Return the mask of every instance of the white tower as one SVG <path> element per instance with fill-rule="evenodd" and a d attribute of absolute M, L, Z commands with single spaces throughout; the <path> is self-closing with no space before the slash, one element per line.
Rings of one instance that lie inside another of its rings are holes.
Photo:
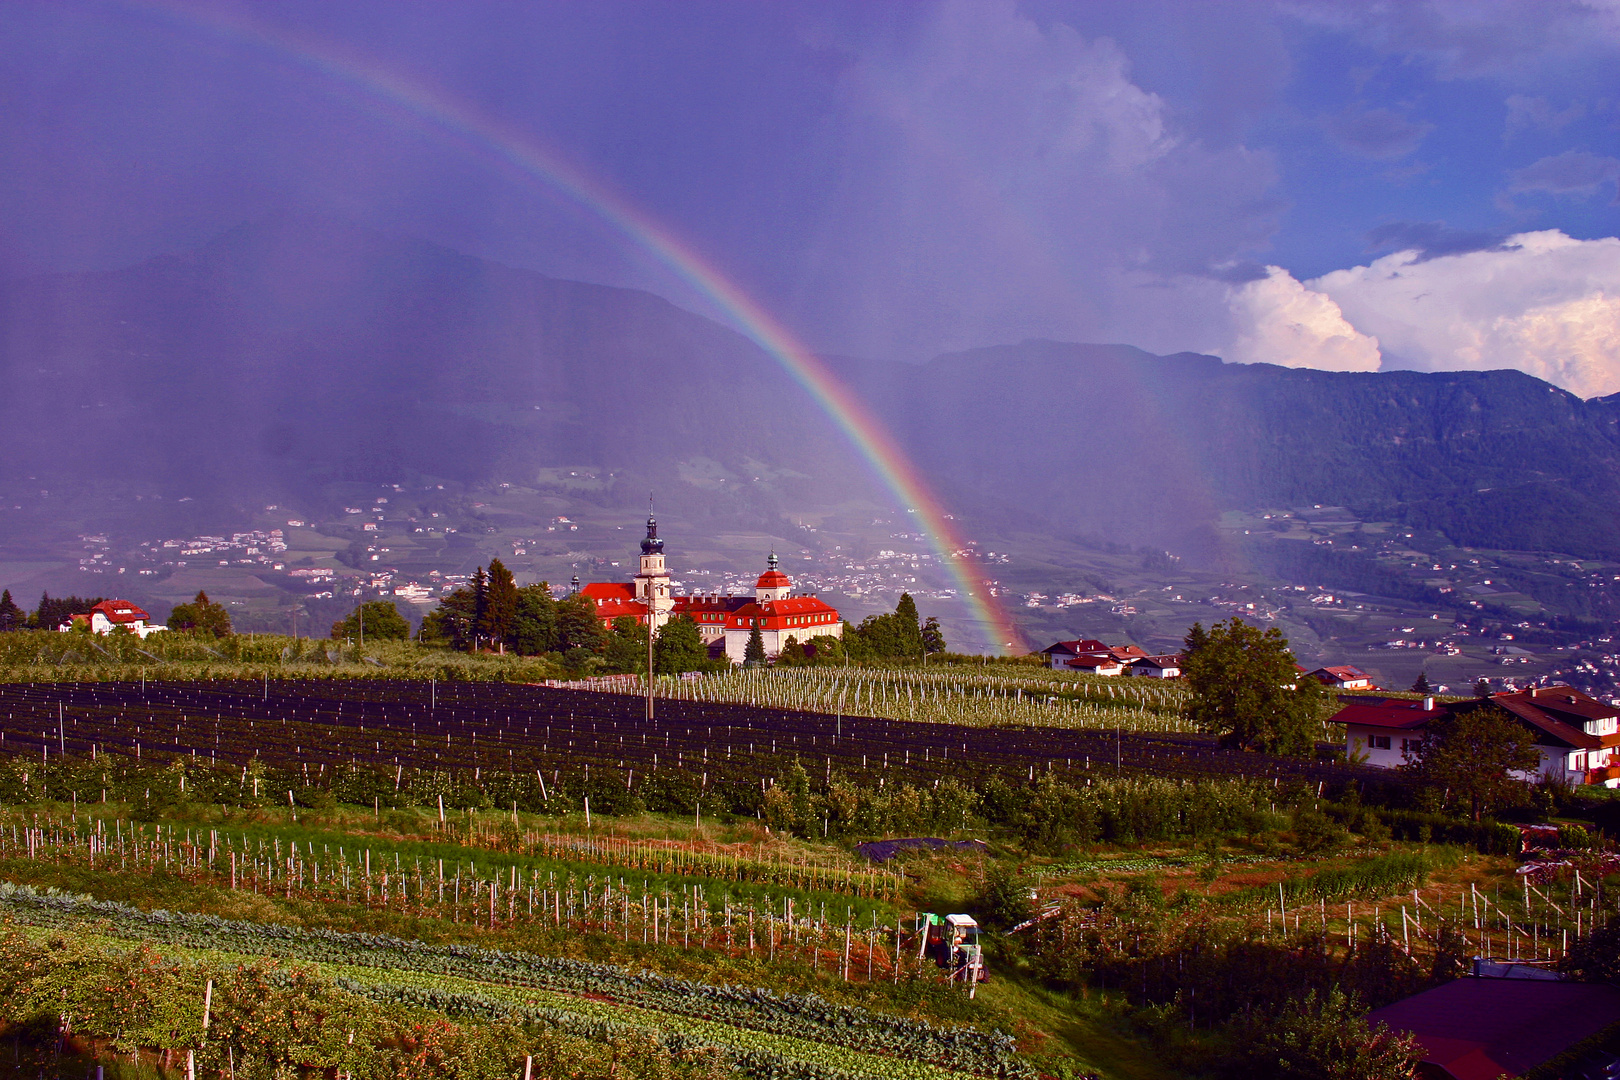
<path fill-rule="evenodd" d="M 665 566 L 662 540 L 658 537 L 655 517 L 649 512 L 646 538 L 642 541 L 638 572 L 634 580 L 635 597 L 648 606 L 650 626 L 655 630 L 662 627 L 669 620 L 674 604 L 669 575 Z"/>

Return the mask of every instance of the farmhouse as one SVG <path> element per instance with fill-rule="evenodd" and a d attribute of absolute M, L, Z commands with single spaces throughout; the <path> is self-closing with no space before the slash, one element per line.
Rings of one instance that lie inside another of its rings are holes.
<path fill-rule="evenodd" d="M 1106 653 L 1108 648 L 1103 642 L 1093 639 L 1080 639 L 1069 641 L 1059 641 L 1041 651 L 1046 656 L 1050 668 L 1063 670 L 1068 660 L 1091 654 Z"/>
<path fill-rule="evenodd" d="M 665 562 L 663 539 L 658 536 L 656 519 L 649 514 L 646 537 L 642 541 L 638 572 L 631 583 L 600 582 L 580 586 L 576 577 L 573 590 L 595 601 L 598 618 L 608 627 L 618 618 L 628 617 L 657 630 L 673 618 L 689 616 L 713 654 L 720 653 L 735 662 L 742 663 L 750 634 L 758 628 L 768 659 L 778 656 L 791 638 L 802 644 L 821 636 L 843 638 L 843 622 L 837 610 L 814 596 L 794 596 L 790 578 L 780 570 L 777 555 L 770 553 L 765 571 L 757 579 L 754 595 L 674 594 Z"/>
<path fill-rule="evenodd" d="M 1368 674 L 1353 666 L 1338 666 L 1322 667 L 1310 672 L 1310 676 L 1333 688 L 1347 690 L 1379 690 Z"/>
<path fill-rule="evenodd" d="M 71 615 L 68 620 L 57 628 L 64 632 L 84 627 L 99 635 L 109 634 L 116 628 L 121 628 L 138 636 L 143 639 L 152 633 L 167 630 L 164 624 L 150 624 L 150 614 L 130 602 L 119 600 L 109 600 L 96 604 L 88 613 Z"/>
<path fill-rule="evenodd" d="M 1546 779 L 1572 784 L 1601 784 L 1607 787 L 1620 787 L 1620 763 L 1616 763 L 1616 748 L 1620 746 L 1620 709 L 1564 685 L 1495 693 L 1487 700 L 1524 725 L 1533 737 L 1540 760 L 1530 779 Z M 1448 714 L 1482 707 L 1485 702 L 1475 700 L 1437 705 L 1431 697 L 1418 701 L 1402 699 L 1350 698 L 1331 722 L 1346 724 L 1346 750 L 1353 755 L 1365 754 L 1368 765 L 1395 768 L 1405 763 L 1405 753 L 1424 738 L 1430 723 Z"/>
<path fill-rule="evenodd" d="M 1140 677 L 1163 678 L 1180 678 L 1182 657 L 1174 654 L 1159 655 L 1143 656 L 1133 661 L 1130 665 L 1131 674 Z"/>
<path fill-rule="evenodd" d="M 1117 676 L 1123 673 L 1124 667 L 1119 660 L 1106 653 L 1085 654 L 1065 662 L 1065 669 L 1079 671 L 1085 674 L 1104 676 Z"/>

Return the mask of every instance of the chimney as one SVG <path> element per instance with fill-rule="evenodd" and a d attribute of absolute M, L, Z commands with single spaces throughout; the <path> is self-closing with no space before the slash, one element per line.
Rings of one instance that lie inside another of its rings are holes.
<path fill-rule="evenodd" d="M 1537 696 L 1537 692 L 1538 688 L 1532 685 L 1529 690 L 1529 696 L 1533 698 Z"/>
<path fill-rule="evenodd" d="M 1434 700 L 1433 696 L 1426 696 L 1423 700 L 1423 707 L 1424 711 L 1432 711 L 1434 708 Z"/>

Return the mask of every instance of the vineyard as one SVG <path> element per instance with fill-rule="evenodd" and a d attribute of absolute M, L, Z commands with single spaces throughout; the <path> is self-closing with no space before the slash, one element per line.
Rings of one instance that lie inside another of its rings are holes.
<path fill-rule="evenodd" d="M 425 802 L 458 799 L 467 780 L 477 784 L 495 805 L 583 811 L 586 796 L 606 814 L 641 784 L 695 781 L 696 791 L 679 793 L 687 812 L 701 812 L 708 804 L 750 809 L 793 764 L 826 780 L 837 774 L 873 787 L 901 782 L 934 791 L 947 781 L 969 785 L 993 776 L 1031 781 L 1039 774 L 1066 775 L 1081 783 L 1105 775 L 1205 778 L 1216 775 L 1341 780 L 1355 771 L 1298 759 L 1263 758 L 1219 748 L 1201 735 L 911 721 L 878 715 L 817 711 L 826 700 L 802 700 L 799 708 L 706 700 L 706 682 L 679 683 L 691 697 L 660 700 L 654 723 L 646 722 L 641 700 L 625 695 L 502 683 L 407 680 L 255 680 L 0 684 L 0 752 L 49 764 L 52 756 L 140 763 L 153 756 L 248 770 L 237 783 L 255 798 L 273 794 L 253 780 L 252 764 L 297 774 L 296 787 L 343 788 L 342 774 L 393 772 L 384 791 L 338 793 L 342 802 L 390 801 L 404 791 Z M 856 683 L 861 705 L 892 703 L 900 692 L 882 680 L 875 686 Z M 98 799 L 99 787 L 85 787 L 76 797 Z"/>

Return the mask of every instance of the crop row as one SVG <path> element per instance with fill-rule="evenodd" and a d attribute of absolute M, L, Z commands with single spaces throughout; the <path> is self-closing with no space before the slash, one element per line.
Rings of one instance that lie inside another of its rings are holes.
<path fill-rule="evenodd" d="M 1220 750 L 1203 735 L 1060 729 L 1047 726 L 989 727 L 699 701 L 663 701 L 650 724 L 640 702 L 623 695 L 482 683 L 269 680 L 261 683 L 116 683 L 0 685 L 0 750 L 45 761 L 54 755 L 185 758 L 245 766 L 257 761 L 331 788 L 358 769 L 392 771 L 392 783 L 372 795 L 382 801 L 412 773 L 481 779 L 485 772 L 515 777 L 523 785 L 506 798 L 549 802 L 555 786 L 565 789 L 562 808 L 582 809 L 582 791 L 594 783 L 593 806 L 610 813 L 615 791 L 635 792 L 652 779 L 671 809 L 700 812 L 705 796 L 729 806 L 749 807 L 792 762 L 827 780 L 837 773 L 872 787 L 903 782 L 918 786 L 1055 773 L 1086 777 L 1102 772 L 1176 776 L 1259 773 L 1269 776 L 1351 776 L 1354 770 Z"/>
<path fill-rule="evenodd" d="M 198 949 L 213 949 L 393 971 L 406 971 L 577 995 L 592 995 L 660 1012 L 926 1062 L 950 1069 L 1000 1077 L 1030 1077 L 1029 1067 L 1016 1056 L 1011 1037 L 964 1028 L 940 1028 L 918 1021 L 830 1003 L 814 995 L 777 995 L 760 988 L 712 985 L 581 961 L 457 945 L 435 945 L 383 935 L 353 934 L 229 920 L 203 915 L 141 910 L 126 905 L 47 893 L 0 882 L 0 905 L 19 920 L 58 929 L 95 927 L 116 936 Z"/>

